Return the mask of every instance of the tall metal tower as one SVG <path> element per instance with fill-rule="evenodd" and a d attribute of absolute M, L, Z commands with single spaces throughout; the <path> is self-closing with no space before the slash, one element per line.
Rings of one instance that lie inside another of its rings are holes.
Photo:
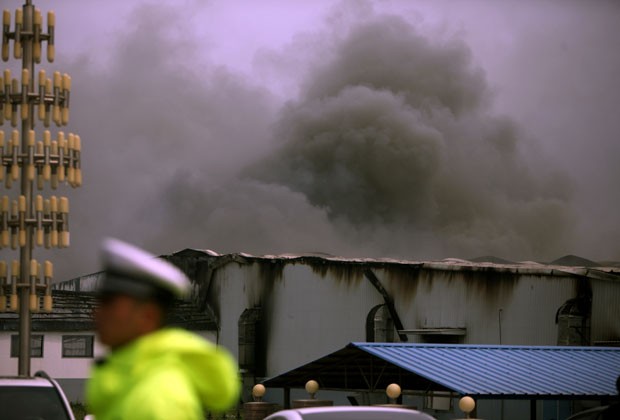
<path fill-rule="evenodd" d="M 55 54 L 55 15 L 53 11 L 47 13 L 47 24 L 44 28 L 42 13 L 28 0 L 16 10 L 12 20 L 10 10 L 3 10 L 2 35 L 2 61 L 9 62 L 11 46 L 14 59 L 21 60 L 21 72 L 14 77 L 8 68 L 0 76 L 0 183 L 5 187 L 0 202 L 0 246 L 2 253 L 0 260 L 0 310 L 19 312 L 19 346 L 18 375 L 30 376 L 31 312 L 52 311 L 51 281 L 53 274 L 53 264 L 47 260 L 42 264 L 32 257 L 34 247 L 61 248 L 69 247 L 69 203 L 67 198 L 53 195 L 46 199 L 39 193 L 48 187 L 55 191 L 61 183 L 77 188 L 82 182 L 80 160 L 81 138 L 73 133 L 65 134 L 60 128 L 68 124 L 71 84 L 69 75 L 55 71 L 49 78 L 43 68 L 35 74 L 35 66 L 41 62 L 43 43 L 47 46 L 46 56 L 48 62 L 53 62 Z M 20 255 L 10 263 L 4 260 L 12 252 Z M 37 132 L 34 125 L 37 118 L 43 129 Z M 20 192 L 9 193 L 15 183 Z M 49 128 L 52 123 L 58 130 L 53 134 Z"/>

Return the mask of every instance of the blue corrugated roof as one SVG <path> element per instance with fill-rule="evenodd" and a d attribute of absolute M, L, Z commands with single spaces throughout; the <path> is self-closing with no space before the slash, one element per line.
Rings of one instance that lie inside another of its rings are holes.
<path fill-rule="evenodd" d="M 543 346 L 462 345 L 424 344 L 401 343 L 350 343 L 355 347 L 428 380 L 465 395 L 496 396 L 594 396 L 617 395 L 615 382 L 620 373 L 620 348 L 598 347 Z"/>

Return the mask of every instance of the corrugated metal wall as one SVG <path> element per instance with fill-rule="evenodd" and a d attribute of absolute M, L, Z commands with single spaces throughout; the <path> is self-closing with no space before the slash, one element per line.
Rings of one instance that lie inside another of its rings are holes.
<path fill-rule="evenodd" d="M 266 348 L 267 376 L 275 375 L 320 357 L 352 341 L 366 341 L 366 316 L 374 306 L 385 302 L 383 296 L 364 275 L 364 270 L 371 269 L 391 297 L 404 329 L 446 328 L 465 329 L 466 334 L 452 342 L 491 344 L 556 345 L 557 339 L 556 312 L 561 305 L 578 294 L 585 287 L 592 290 L 592 341 L 618 340 L 620 333 L 620 284 L 609 280 L 592 280 L 569 273 L 538 269 L 505 269 L 493 267 L 454 267 L 426 265 L 356 263 L 331 261 L 248 258 L 242 262 L 234 262 L 220 266 L 210 278 L 208 301 L 213 305 L 221 327 L 218 341 L 237 353 L 239 318 L 245 309 L 260 307 L 263 311 L 263 337 Z M 438 342 L 446 337 L 408 334 L 409 342 Z M 207 287 L 207 279 L 202 279 L 201 287 Z"/>
<path fill-rule="evenodd" d="M 592 344 L 612 344 L 616 346 L 620 345 L 620 282 L 609 279 L 594 279 L 592 283 L 593 294 L 592 301 L 591 336 L 591 340 Z"/>

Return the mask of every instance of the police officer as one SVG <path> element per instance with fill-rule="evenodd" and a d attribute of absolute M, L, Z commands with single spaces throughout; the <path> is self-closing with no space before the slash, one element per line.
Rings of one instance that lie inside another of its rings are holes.
<path fill-rule="evenodd" d="M 110 349 L 108 357 L 94 365 L 86 389 L 87 408 L 97 420 L 118 419 L 204 419 L 203 410 L 224 411 L 238 402 L 240 387 L 236 363 L 227 351 L 188 331 L 163 326 L 174 300 L 188 293 L 190 283 L 186 276 L 173 265 L 129 244 L 109 238 L 103 245 L 103 260 L 105 275 L 98 288 L 99 303 L 94 316 L 99 341 Z"/>

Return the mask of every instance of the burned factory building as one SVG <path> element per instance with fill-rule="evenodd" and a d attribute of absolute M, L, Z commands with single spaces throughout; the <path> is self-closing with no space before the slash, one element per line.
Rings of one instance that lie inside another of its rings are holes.
<path fill-rule="evenodd" d="M 451 259 L 435 262 L 417 262 L 383 259 L 349 259 L 321 256 L 255 256 L 244 254 L 218 255 L 212 252 L 187 249 L 166 257 L 186 271 L 195 282 L 194 296 L 213 316 L 219 330 L 219 342 L 232 349 L 246 349 L 252 336 L 256 341 L 254 352 L 267 360 L 253 362 L 263 370 L 256 376 L 273 375 L 350 341 L 390 341 L 442 343 L 530 345 L 620 345 L 620 277 L 615 267 L 579 267 L 539 264 L 534 262 L 497 264 Z M 304 343 L 297 348 L 294 343 Z"/>
<path fill-rule="evenodd" d="M 193 281 L 191 301 L 199 315 L 209 319 L 209 329 L 202 334 L 231 350 L 238 360 L 244 383 L 244 400 L 249 400 L 252 385 L 278 376 L 354 343 L 433 343 L 441 345 L 538 346 L 582 346 L 611 348 L 620 346 L 620 278 L 617 267 L 562 260 L 547 264 L 528 261 L 519 263 L 489 259 L 473 261 L 450 259 L 438 261 L 411 261 L 391 259 L 344 258 L 321 254 L 305 255 L 278 255 L 220 254 L 207 250 L 186 249 L 164 257 L 186 272 Z M 95 274 L 58 284 L 57 289 L 82 293 L 94 290 L 100 276 Z M 566 397 L 551 408 L 547 407 L 553 397 L 548 395 L 545 407 L 555 410 L 566 409 L 568 402 Z M 543 401 L 534 402 L 532 410 L 543 410 Z M 526 412 L 531 409 L 526 403 L 514 413 Z M 369 387 L 369 393 L 382 394 L 381 389 Z M 282 390 L 272 390 L 278 397 L 282 401 Z M 368 398 L 368 393 L 362 390 L 360 399 Z M 413 390 L 419 395 L 429 390 Z M 440 410 L 433 415 L 442 419 Z"/>

